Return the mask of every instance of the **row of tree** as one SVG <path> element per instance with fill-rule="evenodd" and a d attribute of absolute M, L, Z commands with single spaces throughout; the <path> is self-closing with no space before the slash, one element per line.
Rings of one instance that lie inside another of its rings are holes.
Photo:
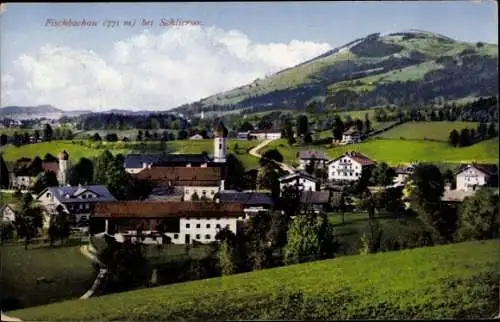
<path fill-rule="evenodd" d="M 459 132 L 455 129 L 451 130 L 449 136 L 448 143 L 455 147 L 464 147 L 469 146 L 480 141 L 496 137 L 498 134 L 495 123 L 490 123 L 489 125 L 481 121 L 476 129 L 472 128 L 464 128 Z"/>
<path fill-rule="evenodd" d="M 73 132 L 68 128 L 56 128 L 55 132 L 49 124 L 45 124 L 43 131 L 36 129 L 31 132 L 25 131 L 22 133 L 14 132 L 11 136 L 4 134 L 0 134 L 0 146 L 3 146 L 7 144 L 12 144 L 16 146 L 19 146 L 32 143 L 37 143 L 42 141 L 61 140 L 69 140 L 73 138 Z"/>

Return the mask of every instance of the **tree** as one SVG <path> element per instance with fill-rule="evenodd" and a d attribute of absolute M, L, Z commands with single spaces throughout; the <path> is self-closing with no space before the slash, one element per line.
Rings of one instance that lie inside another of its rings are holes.
<path fill-rule="evenodd" d="M 247 185 L 243 178 L 245 174 L 245 169 L 243 165 L 239 159 L 232 153 L 227 156 L 226 164 L 227 174 L 225 180 L 225 184 L 228 189 L 244 189 Z"/>
<path fill-rule="evenodd" d="M 191 195 L 191 201 L 200 201 L 200 198 L 196 191 Z"/>
<path fill-rule="evenodd" d="M 38 156 L 33 159 L 28 167 L 29 171 L 31 176 L 36 176 L 43 171 L 43 166 L 42 168 L 43 163 L 40 157 L 39 158 Z"/>
<path fill-rule="evenodd" d="M 480 189 L 474 196 L 466 198 L 460 208 L 460 218 L 457 233 L 457 238 L 462 241 L 469 240 L 479 240 L 497 238 L 499 234 L 500 224 L 500 220 L 498 216 L 499 210 L 499 199 L 498 195 L 494 194 L 488 189 Z"/>
<path fill-rule="evenodd" d="M 9 173 L 8 169 L 5 162 L 4 161 L 3 157 L 0 155 L 0 187 L 4 189 L 8 189 L 10 184 Z"/>
<path fill-rule="evenodd" d="M 100 137 L 99 133 L 95 132 L 93 136 L 92 137 L 92 141 L 101 141 L 101 137 Z"/>
<path fill-rule="evenodd" d="M 257 183 L 260 189 L 270 189 L 275 197 L 279 193 L 279 182 L 278 180 L 280 176 L 280 169 L 272 164 L 267 164 L 259 169 L 257 180 Z"/>
<path fill-rule="evenodd" d="M 305 134 L 304 137 L 304 143 L 307 144 L 311 144 L 313 141 L 313 137 L 312 139 L 311 132 L 310 134 L 309 132 Z"/>
<path fill-rule="evenodd" d="M 276 149 L 270 149 L 272 150 L 267 150 L 262 156 L 262 157 L 259 161 L 259 162 L 261 166 L 265 166 L 269 163 L 273 163 L 273 161 L 282 163 L 284 159 L 282 154 Z"/>
<path fill-rule="evenodd" d="M 488 137 L 491 138 L 495 137 L 498 134 L 495 123 L 493 123 L 493 122 L 489 124 L 488 129 Z"/>
<path fill-rule="evenodd" d="M 376 202 L 374 197 L 373 194 L 368 191 L 362 195 L 362 197 L 360 203 L 360 207 L 368 212 L 369 218 L 372 219 L 375 217 Z"/>
<path fill-rule="evenodd" d="M 250 218 L 249 220 L 244 223 L 241 236 L 238 233 L 238 238 L 243 238 L 245 246 L 247 263 L 254 269 L 260 269 L 270 267 L 273 250 L 271 247 L 272 241 L 268 239 L 270 237 L 269 232 L 271 228 L 272 218 L 268 213 L 258 213 Z"/>
<path fill-rule="evenodd" d="M 480 122 L 477 128 L 477 132 L 481 139 L 483 139 L 487 138 L 488 134 L 488 127 L 486 123 L 484 122 Z"/>
<path fill-rule="evenodd" d="M 253 125 L 247 121 L 245 121 L 241 126 L 239 129 L 242 133 L 243 132 L 253 131 L 254 129 Z"/>
<path fill-rule="evenodd" d="M 341 140 L 344 132 L 345 127 L 343 122 L 340 116 L 339 115 L 335 115 L 334 121 L 332 134 L 333 134 L 335 140 Z"/>
<path fill-rule="evenodd" d="M 236 266 L 234 262 L 235 260 L 234 249 L 227 240 L 221 242 L 217 255 L 222 275 L 225 276 L 233 274 L 236 272 Z"/>
<path fill-rule="evenodd" d="M 383 186 L 387 186 L 392 184 L 396 175 L 395 170 L 387 165 L 387 163 L 383 162 L 379 163 L 377 163 L 372 172 L 370 180 L 373 184 Z"/>
<path fill-rule="evenodd" d="M 108 133 L 106 136 L 106 141 L 111 142 L 116 142 L 118 141 L 118 137 L 116 133 Z"/>
<path fill-rule="evenodd" d="M 187 137 L 187 132 L 184 130 L 180 130 L 178 133 L 177 139 L 180 140 L 185 140 Z"/>
<path fill-rule="evenodd" d="M 371 121 L 370 121 L 368 113 L 365 113 L 364 125 L 363 130 L 366 135 L 368 133 L 372 131 L 371 125 Z"/>
<path fill-rule="evenodd" d="M 308 119 L 306 115 L 299 115 L 297 118 L 296 132 L 298 137 L 303 137 L 308 131 Z"/>
<path fill-rule="evenodd" d="M 142 141 L 143 137 L 143 132 L 140 130 L 139 129 L 136 139 L 138 141 Z"/>
<path fill-rule="evenodd" d="M 337 244 L 334 238 L 333 227 L 329 222 L 326 214 L 317 214 L 313 211 L 309 211 L 308 213 L 294 217 L 287 235 L 288 239 L 285 249 L 285 264 L 291 264 L 300 263 L 318 259 L 325 259 L 333 256 L 337 250 Z"/>
<path fill-rule="evenodd" d="M 41 136 L 40 132 L 37 128 L 35 131 L 34 129 L 34 135 L 33 135 L 36 143 L 37 142 L 40 140 Z"/>
<path fill-rule="evenodd" d="M 51 126 L 49 125 L 51 124 L 45 124 L 43 132 L 44 140 L 47 141 L 51 141 L 53 136 L 53 131 Z"/>
<path fill-rule="evenodd" d="M 42 172 L 37 176 L 33 185 L 31 189 L 35 194 L 39 194 L 44 190 L 49 187 L 55 187 L 59 185 L 56 174 L 51 171 L 47 171 L 49 172 Z"/>
<path fill-rule="evenodd" d="M 470 132 L 468 128 L 465 128 L 461 130 L 460 135 L 460 146 L 462 147 L 469 146 L 471 143 L 471 139 Z"/>
<path fill-rule="evenodd" d="M 363 254 L 375 253 L 380 250 L 381 247 L 383 230 L 381 226 L 378 221 L 374 219 L 370 219 L 368 225 L 368 232 L 363 232 L 360 242 L 361 246 L 360 249 L 360 253 Z"/>
<path fill-rule="evenodd" d="M 283 128 L 283 138 L 287 139 L 287 141 L 289 145 L 293 145 L 295 142 L 294 134 L 292 125 L 290 121 L 288 120 L 286 120 L 286 121 Z"/>
<path fill-rule="evenodd" d="M 94 175 L 94 167 L 92 161 L 86 158 L 82 157 L 76 165 L 74 165 L 70 172 L 69 183 L 73 186 L 79 185 L 79 184 L 83 185 L 87 185 L 92 184 Z"/>
<path fill-rule="evenodd" d="M 313 160 L 309 160 L 311 161 L 307 163 L 304 170 L 306 170 L 304 171 L 310 174 L 313 175 L 315 171 L 315 163 L 316 165 L 315 161 L 317 160 L 311 159 Z"/>
<path fill-rule="evenodd" d="M 448 140 L 449 144 L 455 147 L 456 147 L 459 145 L 460 141 L 461 140 L 460 135 L 456 129 L 454 129 L 450 132 Z"/>
<path fill-rule="evenodd" d="M 0 137 L 0 146 L 3 146 L 7 144 L 8 143 L 8 139 L 7 135 L 3 134 L 1 134 Z"/>
<path fill-rule="evenodd" d="M 27 251 L 29 243 L 38 233 L 38 229 L 42 228 L 43 224 L 43 219 L 42 212 L 39 206 L 37 206 L 30 193 L 25 193 L 20 201 L 20 205 L 16 211 L 14 224 L 16 229 L 17 235 L 25 239 L 25 248 Z"/>
<path fill-rule="evenodd" d="M 106 173 L 114 161 L 114 158 L 112 154 L 107 150 L 106 150 L 98 156 L 95 162 L 94 173 L 94 177 L 93 182 L 96 184 L 105 184 Z"/>
<path fill-rule="evenodd" d="M 70 235 L 71 231 L 71 227 L 74 221 L 74 219 L 72 215 L 65 211 L 63 207 L 60 204 L 56 209 L 56 213 L 50 215 L 49 227 L 48 232 L 50 240 L 51 247 L 56 240 L 60 240 L 62 246 L 65 240 L 67 240 Z"/>

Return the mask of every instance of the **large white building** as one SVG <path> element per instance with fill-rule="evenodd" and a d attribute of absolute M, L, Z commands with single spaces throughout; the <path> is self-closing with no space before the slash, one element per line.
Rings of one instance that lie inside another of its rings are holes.
<path fill-rule="evenodd" d="M 488 185 L 493 177 L 498 174 L 496 165 L 476 164 L 475 163 L 471 164 L 463 165 L 459 167 L 456 172 L 456 190 L 474 190 L 479 187 Z"/>
<path fill-rule="evenodd" d="M 328 163 L 328 179 L 331 181 L 335 180 L 342 181 L 356 181 L 360 179 L 362 172 L 364 168 L 371 167 L 375 165 L 375 161 L 360 153 L 353 151 L 351 152 L 347 152 L 343 155 L 333 160 Z"/>
<path fill-rule="evenodd" d="M 144 241 L 145 243 L 164 242 L 162 233 L 169 238 L 173 244 L 189 244 L 194 242 L 209 243 L 215 241 L 215 237 L 221 229 L 227 228 L 236 235 L 238 231 L 238 222 L 245 220 L 244 204 L 236 203 L 196 202 L 154 201 L 130 201 L 99 204 L 95 207 L 91 217 L 93 224 L 91 234 L 103 232 L 112 235 L 126 235 L 135 236 L 138 230 L 147 235 L 152 234 L 159 236 L 155 241 L 151 238 Z"/>

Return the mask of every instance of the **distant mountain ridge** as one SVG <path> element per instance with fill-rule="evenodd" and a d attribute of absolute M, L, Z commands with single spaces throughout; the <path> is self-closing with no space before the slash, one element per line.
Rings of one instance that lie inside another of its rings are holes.
<path fill-rule="evenodd" d="M 201 112 L 224 112 L 241 110 L 300 109 L 314 101 L 326 108 L 366 108 L 374 106 L 391 104 L 405 106 L 420 104 L 438 104 L 445 100 L 458 100 L 466 98 L 498 95 L 498 44 L 470 43 L 455 40 L 447 36 L 426 31 L 412 29 L 388 34 L 373 33 L 326 52 L 314 58 L 243 86 L 207 97 L 198 101 L 180 106 L 173 110 L 189 115 L 195 115 Z"/>

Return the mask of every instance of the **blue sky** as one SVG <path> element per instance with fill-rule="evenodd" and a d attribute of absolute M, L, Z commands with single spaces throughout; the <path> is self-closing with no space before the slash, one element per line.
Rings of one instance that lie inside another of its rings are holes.
<path fill-rule="evenodd" d="M 387 33 L 413 28 L 440 33 L 462 41 L 497 43 L 498 31 L 497 4 L 492 1 L 456 1 L 360 2 L 307 2 L 189 3 L 150 3 L 36 4 L 8 4 L 0 17 L 2 88 L 16 84 L 16 88 L 10 90 L 8 99 L 2 98 L 2 104 L 34 104 L 53 97 L 49 92 L 57 90 L 56 86 L 44 86 L 42 95 L 29 98 L 17 87 L 29 82 L 29 89 L 41 90 L 39 83 L 30 78 L 34 73 L 55 75 L 45 58 L 51 52 L 46 46 L 66 48 L 65 55 L 86 52 L 97 56 L 109 67 L 116 68 L 116 42 L 128 41 L 137 45 L 137 38 L 143 33 L 152 39 L 168 32 L 171 37 L 186 37 L 194 33 L 183 30 L 190 28 L 179 27 L 174 31 L 157 26 L 162 18 L 171 19 L 197 20 L 203 23 L 203 30 L 212 27 L 218 29 L 217 34 L 204 35 L 200 41 L 211 44 L 221 37 L 226 39 L 230 30 L 238 30 L 239 40 L 247 39 L 254 50 L 253 58 L 247 57 L 243 60 L 256 59 L 244 69 L 245 77 L 227 76 L 234 81 L 222 81 L 219 86 L 200 85 L 205 89 L 195 90 L 193 95 L 184 94 L 187 100 L 214 90 L 223 90 L 239 85 L 258 74 L 266 74 L 285 67 L 275 62 L 275 58 L 264 58 L 265 53 L 272 51 L 274 56 L 279 55 L 287 57 L 284 61 L 293 64 L 313 57 L 329 47 L 340 46 L 354 39 L 375 32 Z M 45 21 L 49 19 L 95 20 L 99 23 L 99 27 L 45 27 Z M 133 18 L 137 21 L 135 27 L 124 27 L 106 28 L 101 25 L 104 20 L 124 20 Z M 153 20 L 153 27 L 142 27 L 138 24 L 142 19 Z M 70 104 L 60 101 L 68 108 L 91 103 L 74 101 Z M 102 99 L 100 105 L 115 104 L 112 99 Z M 23 63 L 19 66 L 19 58 L 24 56 Z M 93 72 L 92 77 L 102 77 Z M 162 55 L 170 55 L 163 50 Z M 287 50 L 293 52 L 289 57 Z M 238 38 L 233 34 L 231 39 Z M 159 86 L 151 84 L 151 88 Z"/>

